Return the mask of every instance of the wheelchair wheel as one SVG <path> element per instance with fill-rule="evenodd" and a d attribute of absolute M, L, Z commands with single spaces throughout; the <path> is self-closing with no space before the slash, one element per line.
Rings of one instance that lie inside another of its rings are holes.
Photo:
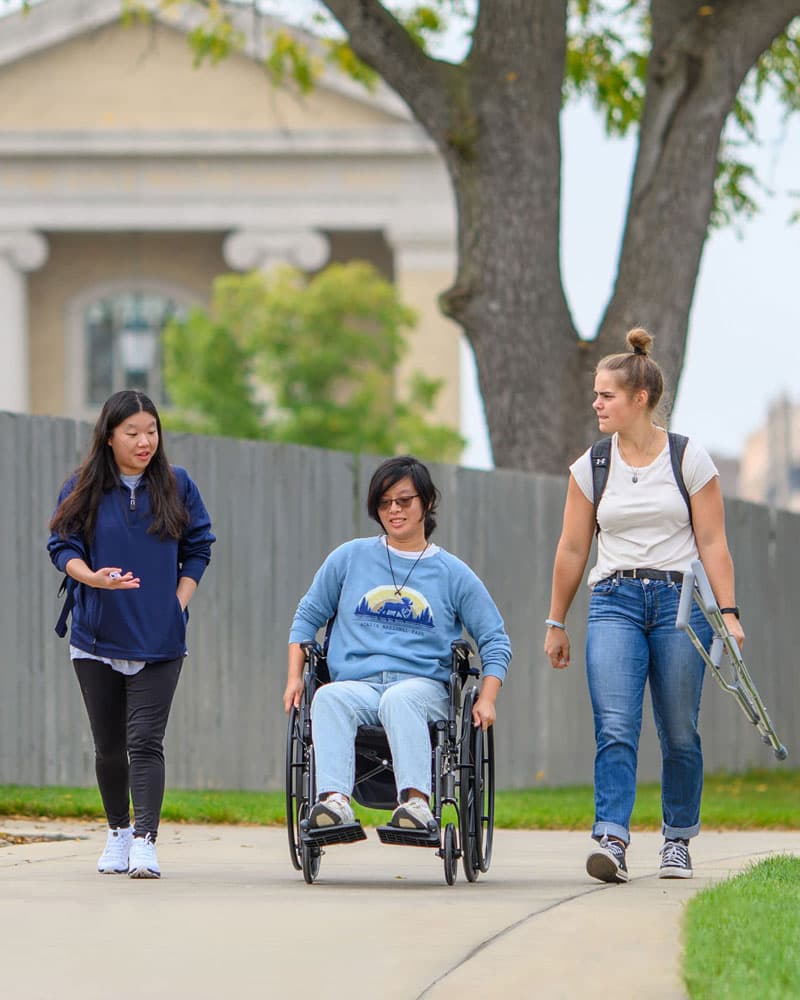
<path fill-rule="evenodd" d="M 492 727 L 485 733 L 472 725 L 472 710 L 478 691 L 473 687 L 465 696 L 462 714 L 461 736 L 459 813 L 463 867 L 468 881 L 475 882 L 481 872 L 488 872 L 491 860 L 494 819 L 494 736 Z"/>
<path fill-rule="evenodd" d="M 316 845 L 301 844 L 302 864 L 302 870 L 304 879 L 307 884 L 313 884 L 320 870 L 321 858 L 322 851 L 320 847 Z"/>
<path fill-rule="evenodd" d="M 303 797 L 303 747 L 297 731 L 299 712 L 293 705 L 290 711 L 287 730 L 285 787 L 286 795 L 286 822 L 291 863 L 296 870 L 303 868 L 303 854 L 299 837 L 299 823 L 303 816 L 307 805 Z"/>
<path fill-rule="evenodd" d="M 447 885 L 452 885 L 456 882 L 458 863 L 458 856 L 455 827 L 453 823 L 448 823 L 445 828 L 444 835 L 444 872 Z"/>

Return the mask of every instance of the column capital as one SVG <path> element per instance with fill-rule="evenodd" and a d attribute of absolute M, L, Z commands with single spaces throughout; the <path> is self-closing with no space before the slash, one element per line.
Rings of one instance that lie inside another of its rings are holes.
<path fill-rule="evenodd" d="M 18 270 L 28 272 L 38 270 L 47 260 L 49 249 L 47 241 L 44 236 L 33 230 L 6 230 L 0 229 L 0 256 L 4 257 Z"/>
<path fill-rule="evenodd" d="M 387 239 L 400 266 L 411 270 L 432 271 L 446 271 L 455 272 L 457 258 L 452 233 L 433 232 L 396 226 L 392 226 L 386 232 Z"/>
<path fill-rule="evenodd" d="M 277 264 L 291 264 L 305 271 L 312 271 L 321 268 L 328 261 L 330 250 L 329 240 L 323 234 L 311 229 L 283 230 L 239 229 L 228 235 L 223 244 L 223 253 L 226 263 L 236 270 L 243 271 L 257 269 L 266 270 Z"/>

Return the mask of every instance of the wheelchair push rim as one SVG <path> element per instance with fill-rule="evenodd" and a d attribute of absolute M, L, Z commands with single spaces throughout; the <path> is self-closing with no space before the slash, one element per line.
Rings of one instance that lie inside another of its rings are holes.
<path fill-rule="evenodd" d="M 462 717 L 460 759 L 459 815 L 461 839 L 462 861 L 466 877 L 471 882 L 476 881 L 481 872 L 487 872 L 491 862 L 494 820 L 494 735 L 492 726 L 484 733 L 480 727 L 475 727 L 472 722 L 472 710 L 478 691 L 473 687 L 465 697 Z"/>
<path fill-rule="evenodd" d="M 303 818 L 304 806 L 302 794 L 303 770 L 303 755 L 302 744 L 297 731 L 299 711 L 293 705 L 289 715 L 287 730 L 285 770 L 286 821 L 291 863 L 296 870 L 303 869 L 303 852 L 299 832 L 299 822 Z"/>

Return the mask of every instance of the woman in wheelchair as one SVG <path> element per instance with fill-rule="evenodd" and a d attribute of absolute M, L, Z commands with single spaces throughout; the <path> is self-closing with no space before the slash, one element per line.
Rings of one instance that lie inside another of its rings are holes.
<path fill-rule="evenodd" d="M 482 582 L 466 564 L 430 541 L 435 527 L 439 494 L 425 465 L 410 455 L 388 459 L 375 472 L 368 488 L 367 511 L 385 532 L 381 536 L 351 540 L 333 551 L 325 560 L 296 610 L 289 638 L 288 679 L 283 701 L 287 712 L 301 703 L 305 654 L 300 644 L 312 640 L 324 623 L 334 620 L 328 636 L 327 662 L 332 682 L 318 688 L 311 706 L 317 797 L 308 817 L 311 830 L 354 822 L 350 800 L 355 779 L 355 738 L 359 725 L 383 725 L 391 750 L 398 801 L 389 825 L 413 830 L 437 829 L 429 804 L 431 792 L 431 744 L 428 723 L 447 716 L 452 641 L 460 639 L 464 627 L 479 646 L 484 680 L 472 710 L 473 725 L 485 730 L 495 722 L 495 704 L 512 652 L 500 613 Z"/>

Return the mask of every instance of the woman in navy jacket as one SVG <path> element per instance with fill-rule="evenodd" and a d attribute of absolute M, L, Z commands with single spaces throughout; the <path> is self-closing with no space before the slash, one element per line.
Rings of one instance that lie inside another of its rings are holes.
<path fill-rule="evenodd" d="M 48 550 L 55 567 L 69 576 L 73 601 L 70 652 L 90 721 L 95 747 L 96 776 L 109 826 L 106 846 L 97 864 L 101 873 L 127 873 L 136 878 L 160 878 L 155 846 L 164 789 L 163 739 L 186 648 L 187 606 L 210 559 L 210 546 L 215 540 L 201 495 L 184 469 L 167 464 L 159 416 L 153 402 L 141 392 L 126 389 L 108 398 L 97 421 L 89 455 L 61 491 L 52 521 Z M 133 801 L 135 825 L 132 829 L 129 800 Z"/>

